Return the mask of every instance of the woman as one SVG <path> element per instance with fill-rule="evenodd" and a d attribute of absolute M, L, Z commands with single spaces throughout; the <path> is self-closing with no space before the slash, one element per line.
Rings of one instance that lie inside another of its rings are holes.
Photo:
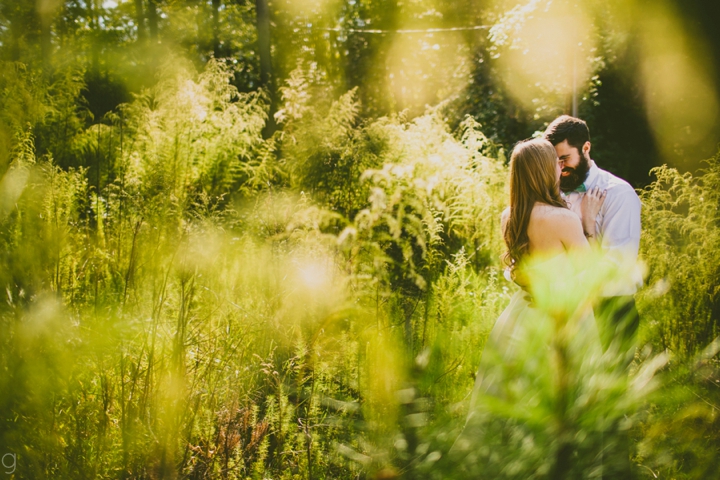
<path fill-rule="evenodd" d="M 562 168 L 554 147 L 547 140 L 534 139 L 518 143 L 512 151 L 510 166 L 510 207 L 504 211 L 502 225 L 503 235 L 507 248 L 505 259 L 513 273 L 522 260 L 528 255 L 557 253 L 574 249 L 589 249 L 588 239 L 594 242 L 595 219 L 605 198 L 606 192 L 600 192 L 598 188 L 586 193 L 583 200 L 582 209 L 584 226 L 581 221 L 567 206 L 561 196 L 559 187 Z"/>
<path fill-rule="evenodd" d="M 589 241 L 596 242 L 593 234 L 595 227 L 595 219 L 605 198 L 605 193 L 595 189 L 585 194 L 582 207 L 584 226 L 580 218 L 568 208 L 560 193 L 560 181 L 562 166 L 551 143 L 542 139 L 533 139 L 518 143 L 512 151 L 510 163 L 510 207 L 504 211 L 501 225 L 507 250 L 504 256 L 512 279 L 522 288 L 513 297 L 509 305 L 498 319 L 486 343 L 485 352 L 477 375 L 472 404 L 478 394 L 490 393 L 498 387 L 489 381 L 486 365 L 499 360 L 496 356 L 510 353 L 513 336 L 525 316 L 536 316 L 531 304 L 529 279 L 523 269 L 524 261 L 530 257 L 551 258 L 565 252 L 590 250 Z M 594 328 L 594 322 L 588 322 Z"/>
<path fill-rule="evenodd" d="M 552 144 L 541 138 L 518 143 L 513 150 L 510 163 L 510 207 L 503 212 L 502 227 L 506 248 L 505 259 L 512 279 L 521 287 L 496 322 L 486 342 L 478 371 L 465 430 L 457 440 L 452 450 L 470 452 L 482 442 L 481 437 L 487 434 L 488 419 L 494 418 L 488 407 L 512 399 L 517 399 L 519 395 L 533 395 L 532 389 L 540 387 L 526 382 L 530 370 L 535 377 L 554 375 L 548 341 L 558 324 L 549 327 L 548 323 L 566 320 L 535 307 L 531 292 L 537 291 L 533 274 L 524 268 L 529 263 L 538 271 L 537 258 L 546 259 L 538 268 L 543 271 L 542 281 L 554 283 L 557 264 L 569 257 L 562 254 L 590 251 L 590 242 L 596 242 L 593 233 L 595 220 L 606 194 L 595 189 L 586 193 L 582 208 L 584 223 L 567 206 L 560 193 L 561 163 Z M 599 339 L 591 309 L 583 307 L 578 315 L 573 313 L 576 330 Z"/>

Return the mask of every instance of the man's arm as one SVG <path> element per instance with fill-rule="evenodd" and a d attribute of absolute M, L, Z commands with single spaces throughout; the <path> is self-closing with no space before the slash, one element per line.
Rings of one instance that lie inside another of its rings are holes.
<path fill-rule="evenodd" d="M 604 206 L 606 207 L 600 226 L 601 244 L 607 258 L 619 267 L 617 281 L 608 283 L 604 289 L 603 296 L 632 295 L 642 283 L 642 274 L 637 263 L 639 248 L 641 225 L 640 215 L 641 203 L 637 195 L 629 185 L 615 186 L 618 192 L 609 193 Z"/>
<path fill-rule="evenodd" d="M 641 223 L 640 216 L 641 202 L 634 190 L 629 185 L 618 185 L 608 192 L 604 207 L 603 215 L 600 226 L 601 244 L 604 250 L 613 256 L 622 251 L 622 259 L 635 261 L 638 255 L 640 238 Z"/>

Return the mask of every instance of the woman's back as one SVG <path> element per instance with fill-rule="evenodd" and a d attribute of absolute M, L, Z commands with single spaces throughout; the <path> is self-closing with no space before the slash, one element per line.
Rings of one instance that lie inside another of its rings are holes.
<path fill-rule="evenodd" d="M 529 242 L 528 253 L 532 255 L 539 253 L 543 254 L 547 253 L 551 254 L 566 251 L 572 248 L 588 248 L 588 243 L 584 235 L 582 225 L 578 216 L 568 209 L 544 204 L 536 203 L 531 214 L 527 232 Z"/>
<path fill-rule="evenodd" d="M 572 248 L 588 248 L 588 243 L 583 232 L 581 221 L 577 215 L 568 209 L 537 202 L 533 207 L 527 227 L 528 247 L 528 254 L 547 254 L 560 253 Z M 503 212 L 502 222 L 504 231 L 510 212 L 509 208 Z"/>

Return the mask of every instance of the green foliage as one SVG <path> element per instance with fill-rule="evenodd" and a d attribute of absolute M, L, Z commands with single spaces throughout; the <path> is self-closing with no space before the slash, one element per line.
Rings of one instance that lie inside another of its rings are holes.
<path fill-rule="evenodd" d="M 243 185 L 248 181 L 266 183 L 270 178 L 257 178 L 250 169 L 267 170 L 259 135 L 265 120 L 264 104 L 260 94 L 240 94 L 229 82 L 231 75 L 229 70 L 217 62 L 210 62 L 203 73 L 194 81 L 183 67 L 179 69 L 168 62 L 160 83 L 122 111 L 131 151 L 123 153 L 121 160 L 126 166 L 127 181 L 141 186 L 149 196 L 163 196 L 183 205 L 187 194 L 202 193 L 215 197 Z"/>
<path fill-rule="evenodd" d="M 25 148 L 17 146 L 27 137 L 28 128 L 42 121 L 48 109 L 45 95 L 38 77 L 23 64 L 18 63 L 4 62 L 2 66 L 0 77 L 0 171 L 4 175 L 13 160 L 13 151 L 17 148 Z"/>
<path fill-rule="evenodd" d="M 720 444 L 720 427 L 717 414 L 717 406 L 720 402 L 718 385 L 720 381 L 720 366 L 717 359 L 720 348 L 720 341 L 716 339 L 696 355 L 673 359 L 675 364 L 662 375 L 660 388 L 649 398 L 650 402 L 643 419 L 636 461 L 652 476 L 688 479 L 712 477 L 718 469 L 717 449 Z"/>
<path fill-rule="evenodd" d="M 428 304 L 433 294 L 433 287 L 454 253 L 460 251 L 472 252 L 469 258 L 477 270 L 497 264 L 491 253 L 499 244 L 497 224 L 491 219 L 499 219 L 501 207 L 499 201 L 504 168 L 502 164 L 483 155 L 486 139 L 469 120 L 461 143 L 453 140 L 435 115 L 431 114 L 407 125 L 381 120 L 367 128 L 383 130 L 392 146 L 386 154 L 391 161 L 385 161 L 382 169 L 369 170 L 363 175 L 370 187 L 369 206 L 358 213 L 353 223 L 341 233 L 340 238 L 351 258 L 359 259 L 357 275 L 368 275 L 379 283 L 368 291 L 370 297 L 379 295 L 389 298 L 395 316 L 403 319 L 405 340 L 411 351 L 420 352 L 414 345 L 424 345 L 428 319 Z M 423 302 L 425 313 L 421 319 L 418 308 Z M 391 291 L 401 295 L 393 297 Z"/>
<path fill-rule="evenodd" d="M 648 283 L 653 286 L 641 297 L 642 312 L 650 321 L 649 337 L 661 348 L 667 348 L 681 355 L 694 353 L 720 334 L 719 322 L 720 304 L 718 285 L 720 278 L 720 261 L 717 254 L 720 243 L 720 218 L 717 210 L 720 200 L 717 190 L 720 179 L 720 156 L 708 161 L 706 170 L 701 175 L 683 174 L 674 169 L 663 166 L 653 170 L 658 179 L 643 191 L 643 227 L 647 233 L 643 238 L 641 249 L 648 267 Z"/>
<path fill-rule="evenodd" d="M 358 211 L 367 199 L 368 189 L 360 184 L 360 177 L 365 170 L 378 165 L 387 147 L 387 142 L 380 131 L 376 134 L 355 128 L 358 109 L 354 89 L 335 101 L 330 102 L 328 90 L 317 86 L 312 77 L 313 71 L 306 72 L 299 66 L 292 74 L 286 86 L 282 88 L 284 104 L 276 116 L 283 127 L 282 138 L 282 151 L 290 176 L 291 185 L 295 188 L 307 192 L 333 210 L 350 217 Z"/>
<path fill-rule="evenodd" d="M 666 364 L 664 356 L 644 360 L 629 377 L 623 366 L 623 356 L 614 345 L 603 352 L 590 306 L 597 299 L 603 285 L 618 274 L 598 255 L 567 255 L 533 259 L 525 268 L 530 284 L 530 299 L 536 308 L 524 308 L 523 291 L 513 298 L 508 311 L 499 318 L 492 336 L 485 345 L 467 423 L 451 449 L 448 461 L 458 465 L 454 468 L 447 466 L 453 478 L 484 477 L 493 478 L 633 478 L 629 457 L 631 448 L 624 433 L 638 422 L 638 409 L 643 401 L 658 385 L 657 381 L 651 381 L 656 370 Z"/>
<path fill-rule="evenodd" d="M 267 141 L 261 135 L 275 92 L 260 92 L 255 3 L 218 0 L 0 1 L 0 328 L 0 454 L 17 454 L 17 478 L 598 478 L 601 466 L 606 477 L 711 478 L 718 469 L 718 343 L 702 349 L 718 335 L 718 157 L 695 176 L 662 167 L 644 194 L 642 253 L 648 265 L 648 288 L 639 293 L 644 349 L 638 353 L 629 375 L 617 371 L 617 351 L 598 353 L 587 330 L 572 331 L 581 319 L 566 311 L 572 291 L 592 297 L 594 290 L 572 273 L 538 282 L 548 289 L 536 295 L 546 312 L 525 329 L 518 355 L 499 367 L 507 397 L 480 399 L 483 437 L 469 462 L 451 451 L 466 421 L 477 367 L 492 357 L 493 345 L 483 352 L 490 330 L 517 288 L 499 273 L 499 216 L 506 202 L 505 147 L 530 134 L 569 104 L 557 87 L 570 79 L 553 61 L 552 82 L 526 84 L 527 105 L 500 79 L 502 58 L 534 41 L 522 13 L 560 7 L 573 12 L 575 3 L 532 1 L 506 15 L 510 2 L 435 1 L 271 1 L 274 83 L 281 87 L 280 131 Z M 639 56 L 625 35 L 621 2 L 580 2 L 590 10 L 590 22 L 577 22 L 599 47 L 580 54 L 593 73 L 581 87 L 581 114 L 590 121 L 597 160 L 622 172 L 655 160 L 653 144 L 637 86 Z M 491 25 L 493 30 L 399 33 L 393 31 Z"/>
<path fill-rule="evenodd" d="M 200 74 L 179 60 L 165 64 L 157 84 L 91 127 L 80 101 L 83 71 L 71 69 L 48 80 L 18 66 L 4 70 L 1 125 L 7 152 L 0 182 L 0 284 L 4 292 L 0 318 L 4 334 L 0 342 L 0 448 L 18 455 L 18 477 L 354 478 L 365 477 L 448 478 L 549 476 L 551 471 L 574 477 L 596 476 L 599 445 L 607 445 L 606 469 L 625 467 L 636 444 L 635 464 L 679 477 L 713 471 L 717 427 L 712 405 L 716 405 L 717 349 L 710 348 L 692 365 L 675 356 L 661 377 L 652 375 L 666 357 L 640 353 L 630 377 L 615 370 L 616 352 L 590 354 L 588 335 L 570 335 L 573 316 L 532 321 L 522 353 L 506 371 L 510 402 L 485 402 L 488 432 L 475 463 L 463 464 L 450 450 L 465 421 L 474 380 L 488 334 L 516 288 L 500 275 L 500 212 L 505 205 L 506 172 L 504 153 L 467 117 L 453 136 L 436 109 L 410 121 L 401 115 L 362 121 L 355 89 L 335 98 L 312 71 L 297 69 L 284 91 L 280 132 L 267 141 L 261 138 L 267 105 L 264 95 L 238 93 L 230 69 L 212 60 Z M 665 168 L 645 194 L 643 253 L 649 265 L 651 287 L 638 297 L 647 341 L 682 354 L 699 350 L 715 336 L 714 294 L 717 159 L 701 177 L 684 176 Z M 596 290 L 569 274 L 563 282 L 541 281 L 549 289 L 537 297 L 565 301 L 572 290 L 593 296 Z M 661 285 L 669 285 L 668 295 L 658 296 Z M 536 355 L 549 345 L 554 355 Z M 701 231 L 704 244 L 691 245 Z"/>

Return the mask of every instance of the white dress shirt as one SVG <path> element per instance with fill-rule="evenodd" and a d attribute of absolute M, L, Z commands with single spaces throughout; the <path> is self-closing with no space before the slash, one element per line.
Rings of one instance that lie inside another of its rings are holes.
<path fill-rule="evenodd" d="M 641 203 L 639 198 L 634 190 L 627 182 L 600 168 L 593 162 L 584 183 L 587 190 L 598 187 L 602 190 L 607 190 L 607 196 L 596 218 L 595 227 L 595 234 L 603 249 L 611 260 L 624 268 L 636 266 L 639 248 L 641 225 L 640 215 Z M 602 295 L 606 296 L 633 295 L 642 284 L 642 271 L 638 267 L 631 269 L 625 280 L 607 286 Z M 581 201 L 586 193 L 571 192 L 563 196 L 571 210 L 581 217 Z"/>

